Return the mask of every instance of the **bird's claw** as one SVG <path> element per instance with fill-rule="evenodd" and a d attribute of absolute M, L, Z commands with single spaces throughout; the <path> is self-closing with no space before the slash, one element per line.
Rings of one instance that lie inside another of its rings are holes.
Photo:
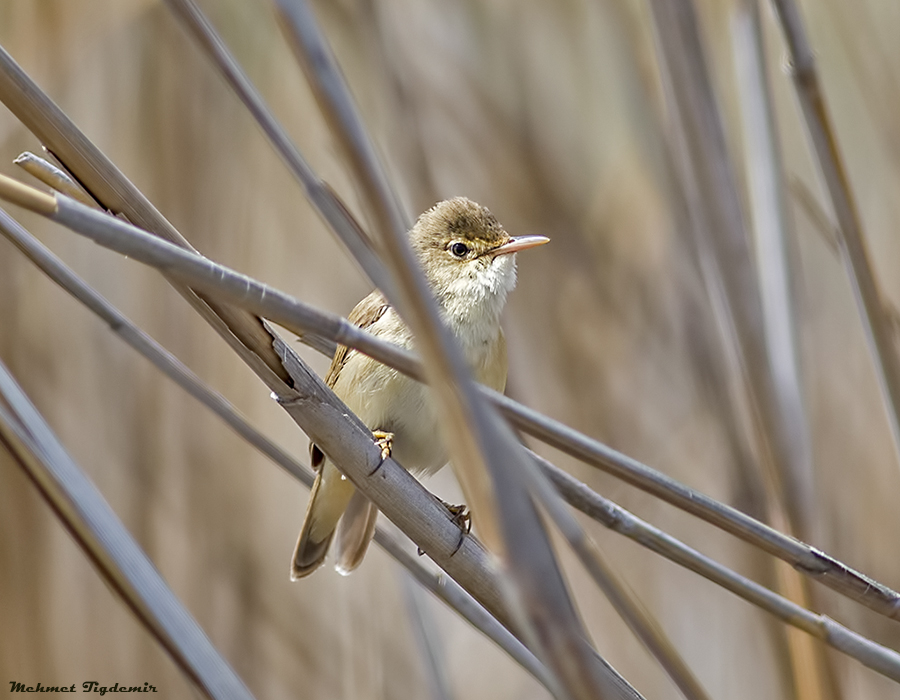
<path fill-rule="evenodd" d="M 471 515 L 466 505 L 454 505 L 442 500 L 441 504 L 448 510 L 451 516 L 451 521 L 459 527 L 460 531 L 460 539 L 456 549 L 452 552 L 451 556 L 457 552 L 462 546 L 466 536 L 471 532 Z M 421 547 L 417 547 L 417 553 L 420 557 L 426 553 Z"/>
<path fill-rule="evenodd" d="M 455 505 L 442 501 L 442 503 L 452 516 L 452 521 L 460 530 L 460 539 L 458 544 L 453 553 L 454 554 L 461 548 L 466 536 L 471 532 L 472 521 L 470 512 L 466 505 Z"/>
<path fill-rule="evenodd" d="M 466 505 L 453 505 L 446 502 L 442 502 L 445 507 L 453 517 L 452 520 L 466 535 L 471 531 L 471 515 L 469 510 Z"/>
<path fill-rule="evenodd" d="M 394 437 L 393 433 L 378 430 L 373 432 L 376 444 L 381 448 L 381 456 L 383 461 L 389 458 L 392 452 L 392 442 Z"/>
<path fill-rule="evenodd" d="M 392 450 L 392 442 L 394 437 L 393 433 L 377 430 L 372 432 L 375 440 L 375 444 L 381 448 L 381 461 L 369 475 L 370 476 L 374 475 L 381 467 L 385 460 L 386 460 L 391 456 Z"/>

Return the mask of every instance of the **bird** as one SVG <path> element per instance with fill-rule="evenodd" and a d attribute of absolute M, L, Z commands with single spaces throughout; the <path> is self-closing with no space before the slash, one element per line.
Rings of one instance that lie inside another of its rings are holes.
<path fill-rule="evenodd" d="M 511 237 L 488 209 L 463 196 L 441 201 L 422 214 L 409 233 L 409 242 L 435 298 L 440 315 L 457 340 L 476 381 L 500 392 L 505 389 L 508 363 L 505 337 L 500 322 L 501 313 L 516 282 L 516 252 L 547 243 L 549 238 L 537 235 Z M 371 430 L 385 457 L 389 455 L 418 478 L 434 474 L 448 462 L 436 408 L 429 387 L 347 346 L 338 346 L 324 381 Z M 335 569 L 345 576 L 360 565 L 374 533 L 378 510 L 316 445 L 310 443 L 311 464 L 317 473 L 291 563 L 291 581 L 307 576 L 323 565 L 331 543 L 335 540 Z M 411 350 L 414 338 L 402 318 L 377 289 L 356 304 L 347 320 L 380 338 Z"/>

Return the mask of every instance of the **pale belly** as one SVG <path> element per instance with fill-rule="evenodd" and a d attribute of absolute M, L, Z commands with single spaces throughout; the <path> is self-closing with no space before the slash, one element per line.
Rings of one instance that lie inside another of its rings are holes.
<path fill-rule="evenodd" d="M 353 352 L 347 359 L 333 388 L 335 392 L 366 425 L 372 431 L 380 430 L 394 434 L 392 454 L 396 461 L 416 476 L 433 474 L 445 465 L 448 458 L 440 423 L 431 390 L 426 386 L 361 354 Z M 506 381 L 506 350 L 504 337 L 497 322 L 479 325 L 483 332 L 476 335 L 468 324 L 456 324 L 454 331 L 476 380 L 498 391 L 503 391 Z M 390 309 L 368 330 L 407 347 L 411 346 L 408 330 Z"/>
<path fill-rule="evenodd" d="M 376 365 L 369 359 L 355 353 L 347 361 L 334 388 L 335 392 L 372 431 L 379 430 L 394 434 L 392 452 L 394 459 L 416 476 L 433 474 L 446 464 L 447 458 L 436 410 L 428 387 L 382 365 Z"/>

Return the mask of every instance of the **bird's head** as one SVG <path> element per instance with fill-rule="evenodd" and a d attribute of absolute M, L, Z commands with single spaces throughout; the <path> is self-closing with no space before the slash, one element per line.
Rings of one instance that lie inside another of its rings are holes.
<path fill-rule="evenodd" d="M 514 288 L 516 280 L 515 252 L 546 243 L 550 240 L 543 236 L 511 237 L 488 209 L 464 197 L 457 197 L 439 203 L 420 216 L 410 235 L 410 242 L 424 269 L 429 284 L 442 307 L 453 317 L 470 314 L 474 311 L 499 312 L 505 302 L 507 293 Z"/>

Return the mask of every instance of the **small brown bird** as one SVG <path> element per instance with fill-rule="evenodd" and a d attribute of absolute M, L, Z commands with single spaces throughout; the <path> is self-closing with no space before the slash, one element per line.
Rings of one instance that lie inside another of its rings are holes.
<path fill-rule="evenodd" d="M 505 388 L 507 373 L 506 344 L 499 320 L 507 295 L 516 286 L 515 252 L 546 243 L 546 236 L 510 237 L 487 208 L 461 197 L 443 201 L 421 215 L 410 233 L 410 243 L 421 264 L 443 318 L 459 342 L 476 380 L 500 392 Z M 437 413 L 428 387 L 354 350 L 339 345 L 324 381 L 370 429 L 395 459 L 417 476 L 434 474 L 446 463 L 446 452 L 441 440 Z M 313 443 L 310 457 L 317 474 L 291 565 L 292 581 L 310 574 L 322 564 L 336 533 L 336 570 L 346 576 L 360 564 L 374 532 L 378 510 Z M 350 321 L 387 341 L 411 349 L 413 338 L 405 323 L 377 290 L 358 303 L 349 316 Z"/>

